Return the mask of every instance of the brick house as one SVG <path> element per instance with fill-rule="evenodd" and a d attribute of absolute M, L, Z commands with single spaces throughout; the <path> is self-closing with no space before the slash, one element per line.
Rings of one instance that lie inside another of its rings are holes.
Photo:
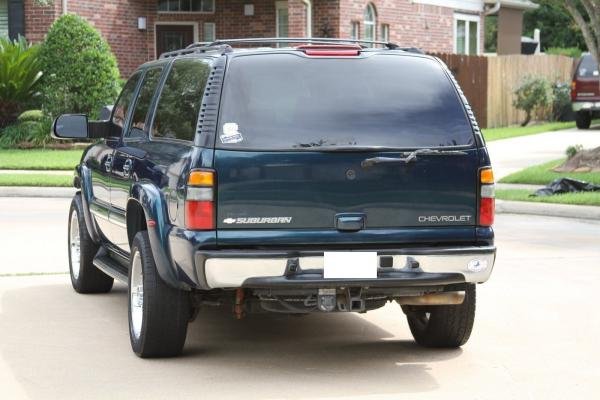
<path fill-rule="evenodd" d="M 76 0 L 0 0 L 0 34 L 12 37 L 22 34 L 30 41 L 37 42 L 43 39 L 53 21 L 64 13 L 75 13 L 85 18 L 99 30 L 109 43 L 117 57 L 122 75 L 126 77 L 140 64 L 154 58 L 162 52 L 183 47 L 195 41 L 210 41 L 217 38 L 260 37 L 336 37 L 391 41 L 407 46 L 415 46 L 430 52 L 480 54 L 483 50 L 483 26 L 485 12 L 497 6 L 517 10 L 519 15 L 533 4 L 528 0 L 504 0 L 500 1 L 478 0 Z M 515 37 L 520 37 L 520 30 Z"/>

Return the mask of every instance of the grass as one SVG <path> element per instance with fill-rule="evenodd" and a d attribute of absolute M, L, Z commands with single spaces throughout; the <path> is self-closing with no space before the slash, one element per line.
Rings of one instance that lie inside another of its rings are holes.
<path fill-rule="evenodd" d="M 585 192 L 560 194 L 542 197 L 528 197 L 532 192 L 526 189 L 496 189 L 496 199 L 515 201 L 521 201 L 545 203 L 552 203 L 576 205 L 583 205 L 600 206 L 600 192 Z"/>
<path fill-rule="evenodd" d="M 83 150 L 79 149 L 71 150 L 55 150 L 33 149 L 24 150 L 20 149 L 0 149 L 0 169 L 14 169 L 37 170 L 72 170 L 79 163 Z"/>
<path fill-rule="evenodd" d="M 30 174 L 8 173 L 6 174 L 0 174 L 0 186 L 22 186 L 45 187 L 71 187 L 73 184 L 73 177 L 69 175 L 54 175 L 39 173 L 41 174 Z"/>
<path fill-rule="evenodd" d="M 564 159 L 560 159 L 549 162 L 529 167 L 500 179 L 500 183 L 526 184 L 536 184 L 545 185 L 558 178 L 565 177 L 586 181 L 591 183 L 600 184 L 600 172 L 568 172 L 570 173 L 556 172 L 550 170 L 564 162 Z"/>
<path fill-rule="evenodd" d="M 498 128 L 482 129 L 483 135 L 486 141 L 491 141 L 503 139 L 536 134 L 544 132 L 566 129 L 575 127 L 575 122 L 552 122 L 537 125 L 525 126 L 527 127 L 515 126 Z"/>

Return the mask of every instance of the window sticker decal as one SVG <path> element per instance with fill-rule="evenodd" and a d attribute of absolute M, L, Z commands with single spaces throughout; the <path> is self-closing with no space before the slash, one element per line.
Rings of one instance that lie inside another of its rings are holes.
<path fill-rule="evenodd" d="M 243 136 L 239 131 L 239 127 L 237 123 L 232 122 L 228 122 L 223 124 L 222 133 L 220 136 L 221 143 L 226 144 L 238 143 L 243 141 Z"/>

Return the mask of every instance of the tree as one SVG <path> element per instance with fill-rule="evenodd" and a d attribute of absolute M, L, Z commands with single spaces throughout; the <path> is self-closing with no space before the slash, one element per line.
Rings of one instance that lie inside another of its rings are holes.
<path fill-rule="evenodd" d="M 119 72 L 115 58 L 108 44 L 97 31 L 84 19 L 76 15 L 66 14 L 57 19 L 50 29 L 40 51 L 40 60 L 44 74 L 41 80 L 43 103 L 44 110 L 52 116 L 56 116 L 63 113 L 82 113 L 95 117 L 102 106 L 113 103 L 118 93 L 119 87 Z"/>
<path fill-rule="evenodd" d="M 533 36 L 534 29 L 540 29 L 541 33 L 541 48 L 544 52 L 549 48 L 574 48 L 585 49 L 585 42 L 578 26 L 573 21 L 566 8 L 563 0 L 535 0 L 539 7 L 533 10 L 529 10 L 524 13 L 523 26 L 524 24 L 524 34 L 528 36 Z"/>
<path fill-rule="evenodd" d="M 565 6 L 581 30 L 588 49 L 596 61 L 598 63 L 600 51 L 600 0 L 565 0 Z"/>

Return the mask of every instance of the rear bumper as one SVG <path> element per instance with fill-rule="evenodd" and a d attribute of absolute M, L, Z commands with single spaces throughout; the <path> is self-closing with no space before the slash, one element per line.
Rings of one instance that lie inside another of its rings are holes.
<path fill-rule="evenodd" d="M 576 101 L 572 102 L 572 108 L 574 112 L 583 111 L 600 111 L 600 101 L 589 100 L 587 101 Z"/>
<path fill-rule="evenodd" d="M 494 246 L 451 248 L 426 248 L 377 251 L 380 261 L 377 279 L 323 279 L 323 252 L 307 251 L 197 251 L 195 257 L 196 274 L 203 277 L 209 289 L 241 287 L 254 288 L 324 288 L 346 286 L 391 288 L 421 286 L 442 286 L 459 283 L 482 283 L 489 279 L 494 265 L 496 250 Z"/>

